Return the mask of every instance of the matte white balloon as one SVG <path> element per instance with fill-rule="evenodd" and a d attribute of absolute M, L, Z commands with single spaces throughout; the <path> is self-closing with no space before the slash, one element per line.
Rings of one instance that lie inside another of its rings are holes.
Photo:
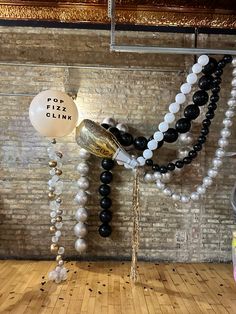
<path fill-rule="evenodd" d="M 83 190 L 87 190 L 88 189 L 90 184 L 89 185 L 89 180 L 85 177 L 81 177 L 77 182 L 78 187 Z"/>
<path fill-rule="evenodd" d="M 209 61 L 209 57 L 206 55 L 201 55 L 198 59 L 198 63 L 203 66 L 205 66 Z"/>
<path fill-rule="evenodd" d="M 88 198 L 87 194 L 83 191 L 81 190 L 80 192 L 79 190 L 75 197 L 75 201 L 78 202 L 76 203 L 82 206 L 86 204 L 88 200 Z"/>
<path fill-rule="evenodd" d="M 172 113 L 167 113 L 164 117 L 164 121 L 168 123 L 168 124 L 172 123 L 175 119 L 175 115 Z"/>
<path fill-rule="evenodd" d="M 145 149 L 143 153 L 143 157 L 146 159 L 148 159 L 152 158 L 153 154 L 152 150 L 148 149 Z"/>
<path fill-rule="evenodd" d="M 191 89 L 191 85 L 189 83 L 185 83 L 183 84 L 182 84 L 180 89 L 183 94 L 187 94 L 190 93 Z"/>
<path fill-rule="evenodd" d="M 196 73 L 197 74 L 201 72 L 202 70 L 202 65 L 198 63 L 197 63 L 193 65 L 192 69 L 193 73 Z"/>
<path fill-rule="evenodd" d="M 51 137 L 61 137 L 65 136 L 69 134 L 73 131 L 77 124 L 78 118 L 78 112 L 76 104 L 73 101 L 66 93 L 60 91 L 52 90 L 47 90 L 40 93 L 34 97 L 30 105 L 29 112 L 29 117 L 31 122 L 33 126 L 38 132 L 44 136 Z"/>
<path fill-rule="evenodd" d="M 87 175 L 89 171 L 89 166 L 86 164 L 88 163 L 82 162 L 80 163 L 79 163 L 77 167 L 77 171 L 82 175 Z"/>
<path fill-rule="evenodd" d="M 180 108 L 180 104 L 175 102 L 176 103 L 171 103 L 169 107 L 169 111 L 174 114 L 175 113 L 179 112 Z"/>
<path fill-rule="evenodd" d="M 164 137 L 163 133 L 159 131 L 158 131 L 154 133 L 154 140 L 156 140 L 158 142 L 162 141 L 162 140 Z"/>
<path fill-rule="evenodd" d="M 86 209 L 81 207 L 82 208 L 78 208 L 75 214 L 75 217 L 78 222 L 85 222 L 87 220 L 88 216 L 87 210 Z"/>
<path fill-rule="evenodd" d="M 78 238 L 75 242 L 75 249 L 78 253 L 82 253 L 86 251 L 87 247 L 87 245 L 84 239 Z"/>
<path fill-rule="evenodd" d="M 142 166 L 145 165 L 145 159 L 141 156 L 137 158 L 137 161 L 141 167 Z"/>
<path fill-rule="evenodd" d="M 89 159 L 91 154 L 85 149 L 81 148 L 79 151 L 79 156 L 80 158 L 85 160 Z"/>
<path fill-rule="evenodd" d="M 109 117 L 105 118 L 102 122 L 102 123 L 107 124 L 114 127 L 116 124 L 115 120 L 113 118 Z"/>
<path fill-rule="evenodd" d="M 81 237 L 83 238 L 87 233 L 87 228 L 85 224 L 81 222 L 78 222 L 74 227 L 74 233 L 76 237 Z"/>
<path fill-rule="evenodd" d="M 169 126 L 167 122 L 161 122 L 158 127 L 159 131 L 162 132 L 166 132 L 168 130 Z"/>
<path fill-rule="evenodd" d="M 154 140 L 150 140 L 148 143 L 148 145 L 147 145 L 150 150 L 155 150 L 157 147 L 157 141 L 153 139 Z"/>
<path fill-rule="evenodd" d="M 175 98 L 176 103 L 183 104 L 185 102 L 186 98 L 186 96 L 182 93 L 178 93 Z"/>
<path fill-rule="evenodd" d="M 196 83 L 197 81 L 197 75 L 194 73 L 192 73 L 188 75 L 187 78 L 187 83 L 191 84 L 192 85 Z"/>

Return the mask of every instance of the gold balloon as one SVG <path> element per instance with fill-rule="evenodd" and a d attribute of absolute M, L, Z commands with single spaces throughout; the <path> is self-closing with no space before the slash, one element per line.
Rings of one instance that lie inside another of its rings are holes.
<path fill-rule="evenodd" d="M 62 221 L 62 217 L 61 216 L 57 216 L 56 219 L 57 222 L 61 222 Z"/>
<path fill-rule="evenodd" d="M 49 200 L 53 200 L 54 199 L 56 195 L 52 192 L 49 192 L 48 195 Z"/>
<path fill-rule="evenodd" d="M 51 253 L 55 253 L 56 255 L 57 251 L 58 253 L 59 247 L 57 244 L 53 243 L 53 245 L 52 243 L 50 247 Z"/>
<path fill-rule="evenodd" d="M 53 160 L 52 160 L 50 161 L 49 162 L 49 167 L 56 167 L 57 166 L 57 162 Z"/>
<path fill-rule="evenodd" d="M 59 176 L 62 174 L 62 170 L 58 169 L 56 169 L 55 174 Z"/>
<path fill-rule="evenodd" d="M 61 157 L 62 159 L 63 155 L 61 152 L 57 151 L 56 154 L 60 159 Z"/>
<path fill-rule="evenodd" d="M 90 120 L 84 119 L 76 129 L 76 140 L 77 144 L 88 151 L 92 154 L 102 158 L 106 157 L 107 158 L 111 158 L 129 164 L 132 168 L 137 166 L 137 161 L 131 158 L 131 157 L 122 147 L 118 142 L 112 133 L 106 130 L 98 124 Z"/>
<path fill-rule="evenodd" d="M 61 255 L 57 255 L 56 258 L 56 262 L 60 262 L 58 261 L 62 260 L 62 256 Z"/>
<path fill-rule="evenodd" d="M 55 226 L 51 226 L 50 229 L 50 233 L 52 233 L 52 234 L 56 232 L 56 227 Z"/>

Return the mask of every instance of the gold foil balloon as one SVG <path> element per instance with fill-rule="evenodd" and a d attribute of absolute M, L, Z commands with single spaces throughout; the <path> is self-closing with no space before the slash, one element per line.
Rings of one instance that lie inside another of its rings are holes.
<path fill-rule="evenodd" d="M 57 161 L 51 160 L 53 161 L 49 161 L 49 167 L 56 167 L 57 165 Z"/>
<path fill-rule="evenodd" d="M 53 245 L 52 243 L 50 247 L 51 253 L 57 253 L 59 249 L 59 246 L 58 245 L 53 243 Z"/>
<path fill-rule="evenodd" d="M 76 141 L 78 145 L 88 151 L 92 154 L 102 158 L 111 158 L 116 160 L 121 161 L 129 165 L 133 168 L 137 166 L 137 161 L 134 159 L 127 153 L 124 150 L 117 141 L 113 134 L 106 130 L 98 124 L 91 120 L 85 119 L 80 124 L 76 129 Z"/>
<path fill-rule="evenodd" d="M 56 227 L 55 226 L 51 226 L 50 229 L 50 233 L 55 233 L 56 231 Z"/>
<path fill-rule="evenodd" d="M 30 105 L 29 112 L 29 117 L 32 124 L 35 129 L 41 134 L 48 137 L 61 137 L 65 136 L 69 134 L 73 131 L 77 124 L 78 118 L 78 112 L 76 104 L 73 102 L 72 98 L 65 93 L 60 91 L 52 90 L 47 90 L 41 92 L 34 97 Z"/>

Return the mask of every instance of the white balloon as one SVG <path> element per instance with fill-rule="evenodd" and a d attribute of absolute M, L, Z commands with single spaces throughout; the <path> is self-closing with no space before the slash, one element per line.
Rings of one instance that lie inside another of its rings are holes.
<path fill-rule="evenodd" d="M 89 159 L 90 155 L 90 153 L 86 150 L 82 148 L 81 148 L 79 152 L 79 156 L 80 158 L 85 160 Z"/>
<path fill-rule="evenodd" d="M 83 162 L 79 163 L 77 167 L 77 171 L 82 175 L 87 175 L 89 171 L 89 167 L 87 163 Z"/>
<path fill-rule="evenodd" d="M 144 178 L 145 182 L 150 183 L 155 181 L 155 179 L 153 175 L 154 174 L 148 173 L 147 172 L 144 176 Z"/>
<path fill-rule="evenodd" d="M 117 124 L 116 123 L 114 119 L 110 117 L 105 118 L 102 122 L 102 123 L 107 124 L 113 127 Z"/>
<path fill-rule="evenodd" d="M 124 124 L 120 123 L 116 125 L 116 128 L 121 131 L 126 132 L 128 132 L 128 126 Z"/>
<path fill-rule="evenodd" d="M 78 222 L 74 227 L 74 233 L 76 237 L 81 237 L 83 238 L 87 233 L 87 229 L 85 224 L 81 222 Z"/>
<path fill-rule="evenodd" d="M 181 145 L 189 145 L 193 144 L 194 138 L 193 134 L 189 132 L 185 133 L 183 133 L 179 134 L 179 136 L 178 140 Z"/>
<path fill-rule="evenodd" d="M 87 210 L 86 209 L 81 207 L 80 209 L 79 207 L 75 214 L 75 217 L 78 222 L 85 222 L 87 220 L 88 216 Z"/>
<path fill-rule="evenodd" d="M 73 101 L 66 93 L 60 91 L 52 90 L 47 90 L 40 93 L 34 97 L 30 105 L 29 112 L 29 117 L 32 124 L 35 129 L 41 134 L 48 137 L 61 137 L 65 136 L 69 134 L 73 131 L 77 124 L 78 118 L 78 112 L 76 104 Z"/>
<path fill-rule="evenodd" d="M 80 239 L 80 238 L 76 240 L 75 243 L 75 248 L 77 252 L 82 253 L 87 249 L 87 245 L 84 239 Z"/>
<path fill-rule="evenodd" d="M 164 183 L 169 183 L 171 181 L 172 177 L 172 176 L 171 172 L 169 172 L 161 174 L 161 182 Z"/>
<path fill-rule="evenodd" d="M 76 203 L 82 206 L 86 204 L 88 199 L 88 198 L 87 194 L 83 191 L 82 190 L 78 192 L 75 197 L 75 201 L 78 202 Z"/>
<path fill-rule="evenodd" d="M 77 182 L 78 187 L 83 190 L 87 190 L 89 187 L 89 180 L 85 177 L 80 177 L 80 178 Z"/>

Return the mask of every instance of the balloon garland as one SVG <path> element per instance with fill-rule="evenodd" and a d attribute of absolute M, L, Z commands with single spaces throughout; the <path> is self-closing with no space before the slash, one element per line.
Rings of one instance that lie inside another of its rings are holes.
<path fill-rule="evenodd" d="M 47 150 L 50 159 L 49 163 L 51 179 L 48 182 L 49 190 L 48 197 L 50 202 L 50 206 L 51 212 L 50 211 L 51 222 L 50 233 L 53 234 L 52 239 L 52 243 L 50 248 L 52 253 L 56 255 L 57 267 L 48 274 L 49 280 L 53 280 L 57 283 L 67 279 L 67 269 L 63 266 L 64 262 L 62 256 L 64 254 L 65 250 L 63 246 L 59 246 L 59 242 L 61 235 L 61 229 L 63 225 L 62 217 L 63 211 L 60 207 L 62 202 L 61 196 L 63 189 L 63 181 L 61 180 L 62 170 L 61 171 L 62 163 L 61 161 L 63 156 L 60 151 L 56 151 L 54 147 L 56 143 L 56 139 L 52 139 L 52 146 L 50 145 Z"/>
<path fill-rule="evenodd" d="M 101 175 L 100 178 L 102 185 L 100 185 L 99 189 L 99 193 L 102 197 L 100 201 L 100 205 L 102 209 L 102 210 L 99 215 L 100 220 L 102 223 L 99 228 L 99 232 L 100 236 L 104 237 L 108 237 L 110 236 L 112 232 L 112 227 L 108 224 L 111 222 L 112 218 L 112 213 L 110 209 L 112 205 L 112 201 L 110 197 L 109 197 L 111 190 L 109 183 L 110 184 L 112 180 L 113 176 L 112 172 L 111 171 L 114 167 L 114 161 L 111 159 L 106 158 L 102 159 L 101 165 L 104 170 Z"/>
<path fill-rule="evenodd" d="M 71 133 L 74 129 L 78 120 L 78 111 L 76 106 L 72 99 L 66 94 L 62 92 L 53 90 L 47 90 L 41 92 L 34 97 L 29 108 L 29 115 L 30 121 L 34 128 L 42 135 L 48 137 L 52 137 L 51 145 L 47 149 L 48 155 L 50 159 L 49 163 L 51 179 L 48 181 L 49 189 L 49 194 L 48 192 L 51 222 L 50 232 L 52 235 L 52 243 L 50 247 L 51 252 L 56 255 L 56 259 L 57 265 L 54 270 L 50 271 L 48 275 L 49 279 L 58 283 L 59 283 L 67 278 L 67 269 L 63 266 L 64 262 L 62 256 L 65 251 L 64 247 L 58 245 L 61 235 L 61 229 L 63 225 L 62 218 L 63 211 L 60 207 L 62 203 L 62 199 L 61 196 L 63 188 L 63 181 L 61 180 L 62 170 L 61 171 L 62 163 L 61 161 L 63 156 L 61 152 L 55 149 L 56 138 L 65 136 Z"/>
<path fill-rule="evenodd" d="M 80 174 L 80 178 L 78 179 L 77 184 L 79 189 L 77 194 L 76 195 L 75 200 L 77 204 L 79 207 L 76 211 L 75 217 L 77 222 L 75 226 L 74 227 L 74 233 L 77 238 L 78 238 L 75 242 L 75 248 L 78 253 L 82 253 L 87 250 L 87 245 L 84 239 L 87 233 L 86 220 L 87 222 L 88 215 L 87 208 L 86 210 L 85 206 L 88 200 L 88 195 L 89 181 L 87 177 L 87 176 L 89 172 L 89 166 L 87 162 L 90 156 L 90 153 L 86 151 L 86 150 L 82 148 L 79 152 L 79 157 L 83 160 L 77 165 L 77 170 Z"/>

